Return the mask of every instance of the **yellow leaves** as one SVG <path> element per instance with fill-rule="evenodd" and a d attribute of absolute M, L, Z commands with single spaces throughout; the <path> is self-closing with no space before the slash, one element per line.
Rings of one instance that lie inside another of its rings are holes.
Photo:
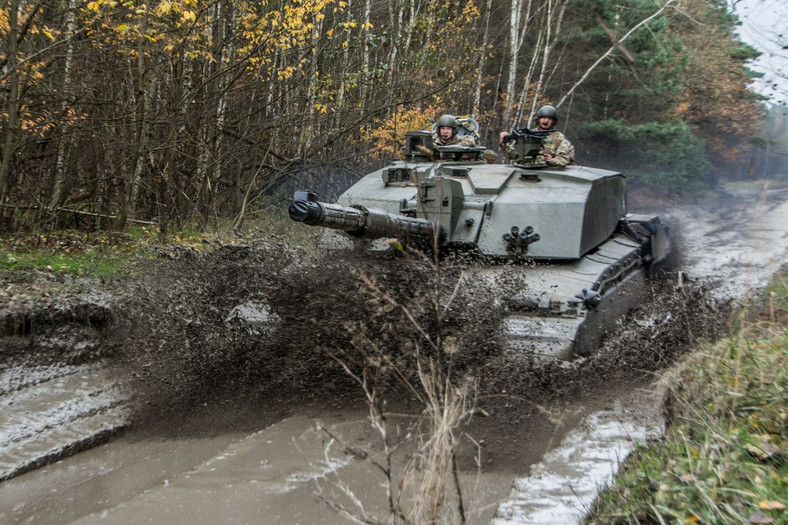
<path fill-rule="evenodd" d="M 163 16 L 168 14 L 172 11 L 173 7 L 169 0 L 162 0 L 156 8 L 155 7 L 154 13 L 160 16 Z"/>
<path fill-rule="evenodd" d="M 175 17 L 179 25 L 189 25 L 195 22 L 197 17 L 196 11 L 189 8 L 196 7 L 194 0 L 162 0 L 154 10 L 154 14 L 159 17 L 167 17 L 171 15 Z"/>
<path fill-rule="evenodd" d="M 56 125 L 56 121 L 52 115 L 48 112 L 32 114 L 27 107 L 23 106 L 20 112 L 20 128 L 25 132 L 40 138 L 44 138 L 47 134 L 54 129 Z"/>
<path fill-rule="evenodd" d="M 294 66 L 291 66 L 280 69 L 277 74 L 278 80 L 285 80 L 293 77 L 293 76 L 297 70 Z"/>
<path fill-rule="evenodd" d="M 467 2 L 464 7 L 463 12 L 463 18 L 466 23 L 473 23 L 481 17 L 481 13 L 477 5 L 473 2 Z"/>
<path fill-rule="evenodd" d="M 376 120 L 373 128 L 362 129 L 362 135 L 366 141 L 371 143 L 375 149 L 373 156 L 377 158 L 383 155 L 392 156 L 399 152 L 406 132 L 411 130 L 428 129 L 441 113 L 442 109 L 435 105 L 425 106 L 420 106 L 401 108 L 390 117 L 382 121 Z"/>
<path fill-rule="evenodd" d="M 785 510 L 786 506 L 782 503 L 778 501 L 768 500 L 763 500 L 759 502 L 758 507 L 762 510 Z"/>
<path fill-rule="evenodd" d="M 402 252 L 404 251 L 404 247 L 403 246 L 399 240 L 395 238 L 385 239 L 385 244 L 387 245 L 392 249 L 396 251 Z"/>

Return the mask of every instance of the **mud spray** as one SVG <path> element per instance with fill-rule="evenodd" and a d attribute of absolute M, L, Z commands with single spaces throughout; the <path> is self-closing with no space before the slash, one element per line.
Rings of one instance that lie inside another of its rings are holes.
<path fill-rule="evenodd" d="M 620 321 L 604 342 L 604 351 L 576 361 L 546 363 L 508 352 L 498 330 L 504 307 L 489 291 L 466 281 L 456 286 L 469 262 L 458 255 L 442 262 L 439 276 L 431 262 L 418 257 L 343 254 L 341 258 L 307 254 L 282 244 L 262 243 L 245 246 L 226 246 L 206 255 L 193 255 L 151 266 L 150 271 L 129 289 L 116 332 L 134 392 L 134 423 L 139 432 L 178 436 L 254 429 L 311 405 L 334 408 L 363 406 L 363 392 L 332 356 L 339 356 L 353 367 L 369 366 L 362 350 L 371 343 L 389 359 L 376 378 L 392 406 L 418 414 L 424 408 L 417 405 L 405 383 L 415 384 L 414 351 L 431 352 L 425 338 L 455 338 L 462 346 L 451 357 L 436 355 L 451 378 L 477 377 L 480 417 L 467 428 L 476 441 L 486 442 L 484 468 L 519 469 L 537 459 L 550 444 L 542 438 L 529 454 L 523 450 L 523 440 L 534 433 L 558 439 L 556 417 L 562 421 L 561 427 L 571 428 L 573 406 L 610 398 L 610 393 L 645 384 L 701 338 L 713 338 L 727 327 L 729 308 L 706 301 L 704 288 L 692 282 L 682 282 L 674 266 L 668 265 L 651 277 L 649 299 Z M 463 454 L 463 465 L 469 469 L 477 466 L 475 449 Z M 237 316 L 239 305 L 255 313 Z M 453 297 L 440 322 L 435 321 L 448 303 L 447 297 Z"/>

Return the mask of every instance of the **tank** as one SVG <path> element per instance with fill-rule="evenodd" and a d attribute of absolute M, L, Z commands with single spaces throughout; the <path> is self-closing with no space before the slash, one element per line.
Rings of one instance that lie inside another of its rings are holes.
<path fill-rule="evenodd" d="M 486 279 L 493 288 L 503 272 L 519 272 L 527 284 L 518 292 L 503 298 L 507 311 L 500 325 L 511 348 L 537 357 L 567 359 L 592 353 L 615 321 L 643 299 L 647 276 L 654 265 L 664 260 L 670 250 L 669 231 L 657 216 L 628 214 L 626 202 L 626 179 L 622 173 L 577 165 L 555 168 L 533 164 L 543 139 L 538 134 L 516 133 L 517 162 L 487 163 L 490 152 L 483 147 L 437 146 L 429 129 L 407 132 L 402 159 L 365 176 L 343 193 L 335 203 L 320 202 L 312 191 L 297 191 L 288 211 L 292 220 L 327 229 L 322 248 L 382 251 L 412 247 L 469 252 L 481 264 L 468 270 L 473 279 Z"/>

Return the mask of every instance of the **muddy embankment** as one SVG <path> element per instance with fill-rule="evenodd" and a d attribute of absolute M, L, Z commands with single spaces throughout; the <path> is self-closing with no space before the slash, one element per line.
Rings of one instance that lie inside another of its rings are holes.
<path fill-rule="evenodd" d="M 314 493 L 353 505 L 337 488 L 340 480 L 375 514 L 382 494 L 380 475 L 314 429 L 319 422 L 372 454 L 380 447 L 368 424 L 361 389 L 327 353 L 372 340 L 403 351 L 394 366 L 408 368 L 407 354 L 419 334 L 381 297 L 367 294 L 358 277 L 363 272 L 425 324 L 430 320 L 429 274 L 402 260 L 354 259 L 301 262 L 302 255 L 275 240 L 248 246 L 224 247 L 209 255 L 151 264 L 147 274 L 110 296 L 94 291 L 59 297 L 41 310 L 10 303 L 3 311 L 0 448 L 0 521 L 11 523 L 118 522 L 167 517 L 182 523 L 316 521 L 340 523 L 346 520 L 319 503 Z M 677 257 L 651 285 L 650 299 L 621 321 L 595 356 L 570 363 L 547 364 L 508 354 L 496 338 L 500 307 L 481 291 L 461 296 L 444 322 L 465 350 L 456 360 L 454 372 L 477 376 L 479 415 L 471 423 L 459 465 L 470 522 L 548 523 L 557 518 L 574 521 L 593 500 L 597 484 L 607 480 L 634 441 L 660 430 L 658 396 L 652 381 L 700 340 L 726 332 L 730 313 L 747 294 L 757 291 L 785 258 L 788 247 L 785 230 L 788 207 L 782 192 L 747 192 L 700 206 L 678 206 L 660 212 L 674 231 Z M 391 401 L 391 422 L 403 437 L 422 407 L 401 381 L 380 381 Z M 91 446 L 89 451 L 35 472 L 22 473 Z M 109 446 L 94 447 L 115 435 Z"/>
<path fill-rule="evenodd" d="M 4 307 L 0 309 L 0 471 L 0 481 L 7 479 L 105 440 L 127 422 L 130 408 L 122 402 L 123 395 L 111 377 L 112 363 L 118 346 L 109 335 L 115 322 L 114 301 L 112 295 L 96 290 L 88 292 L 64 289 L 39 275 L 6 282 Z"/>

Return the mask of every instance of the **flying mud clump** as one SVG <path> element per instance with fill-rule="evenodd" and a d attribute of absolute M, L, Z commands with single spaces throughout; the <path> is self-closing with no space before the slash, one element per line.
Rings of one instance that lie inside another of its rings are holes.
<path fill-rule="evenodd" d="M 370 350 L 386 356 L 388 369 L 380 371 L 381 384 L 394 390 L 406 389 L 403 379 L 416 381 L 415 352 L 436 352 L 430 343 L 439 340 L 462 341 L 463 352 L 451 358 L 437 359 L 451 365 L 453 374 L 479 374 L 486 360 L 497 352 L 497 326 L 501 312 L 493 297 L 469 285 L 457 287 L 462 275 L 462 264 L 446 261 L 437 276 L 434 263 L 416 257 L 355 255 L 349 252 L 338 258 L 314 258 L 282 245 L 261 243 L 247 246 L 227 246 L 206 255 L 193 255 L 154 266 L 147 276 L 132 284 L 116 334 L 122 345 L 125 364 L 134 380 L 136 419 L 151 423 L 202 410 L 204 406 L 249 404 L 264 410 L 284 412 L 303 403 L 339 399 L 357 399 L 362 393 L 345 371 L 340 361 L 368 366 Z"/>

